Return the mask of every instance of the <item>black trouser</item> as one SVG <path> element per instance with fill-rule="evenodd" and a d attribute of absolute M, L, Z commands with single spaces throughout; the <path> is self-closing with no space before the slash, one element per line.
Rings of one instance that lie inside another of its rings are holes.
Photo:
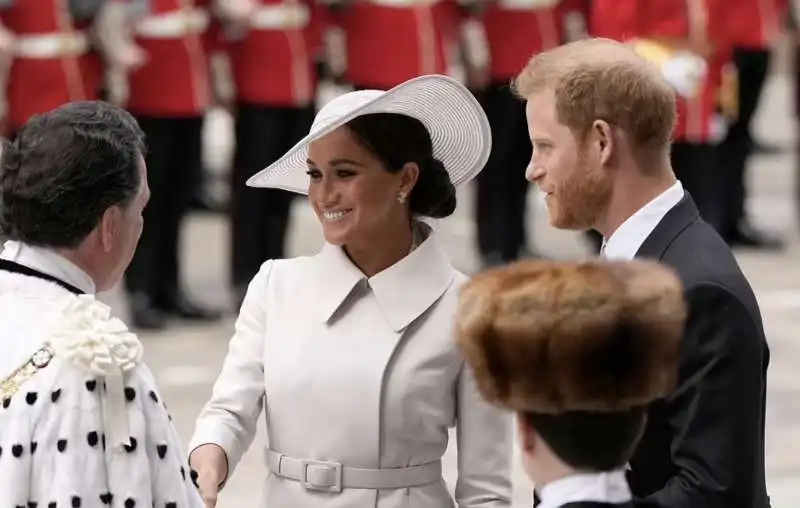
<path fill-rule="evenodd" d="M 746 184 L 746 164 L 753 147 L 753 142 L 751 130 L 752 120 L 757 109 L 769 69 L 771 52 L 764 49 L 751 49 L 737 48 L 734 53 L 734 61 L 738 71 L 739 93 L 738 117 L 730 126 L 725 139 L 720 148 L 720 160 L 725 172 L 721 172 L 719 185 L 721 189 L 724 215 L 721 224 L 723 237 L 735 234 L 740 223 L 745 218 Z"/>
<path fill-rule="evenodd" d="M 190 202 L 194 175 L 201 162 L 203 117 L 163 118 L 138 116 L 137 120 L 146 137 L 147 151 L 145 158 L 151 197 L 144 211 L 144 225 L 141 237 L 133 259 L 126 273 L 126 287 L 129 293 L 139 293 L 145 295 L 156 305 L 167 305 L 177 297 L 180 290 L 179 240 L 183 218 Z"/>
<path fill-rule="evenodd" d="M 718 147 L 709 143 L 692 143 L 679 141 L 672 144 L 671 161 L 674 172 L 686 191 L 691 195 L 697 206 L 702 218 L 719 232 L 721 231 L 722 218 L 724 213 L 721 197 L 719 177 L 720 169 L 718 158 Z"/>
<path fill-rule="evenodd" d="M 284 257 L 286 236 L 293 193 L 278 189 L 250 188 L 245 185 L 246 180 L 279 158 L 308 133 L 313 120 L 314 110 L 313 106 L 302 108 L 283 108 L 244 104 L 238 104 L 235 125 L 236 148 L 231 177 L 230 213 L 232 242 L 231 269 L 232 282 L 235 289 L 243 290 L 265 261 Z"/>
<path fill-rule="evenodd" d="M 794 67 L 795 107 L 795 115 L 796 120 L 800 120 L 800 44 L 796 44 L 794 47 L 794 59 L 793 63 Z M 795 187 L 795 191 L 794 195 L 798 220 L 798 224 L 800 224 L 800 143 L 796 143 L 795 164 L 796 164 Z"/>
<path fill-rule="evenodd" d="M 489 161 L 477 178 L 476 213 L 478 245 L 481 256 L 496 258 L 502 262 L 515 261 L 527 244 L 525 221 L 527 196 L 529 184 L 525 177 L 525 171 L 531 160 L 532 150 L 527 127 L 524 102 L 514 96 L 507 83 L 494 83 L 478 95 L 491 125 L 493 144 Z"/>
<path fill-rule="evenodd" d="M 196 168 L 192 168 L 191 174 L 187 174 L 188 177 L 186 185 L 190 185 L 189 196 L 189 203 L 191 204 L 193 200 L 203 200 L 207 193 L 206 189 L 207 177 L 206 170 L 202 163 L 202 158 L 198 160 L 200 164 Z M 110 100 L 110 92 L 107 84 L 105 81 L 98 92 L 98 99 L 107 102 Z"/>

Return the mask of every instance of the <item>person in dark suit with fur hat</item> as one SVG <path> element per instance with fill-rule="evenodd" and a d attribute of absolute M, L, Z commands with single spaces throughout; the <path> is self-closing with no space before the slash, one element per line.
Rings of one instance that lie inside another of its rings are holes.
<path fill-rule="evenodd" d="M 540 508 L 633 508 L 632 496 L 624 471 L 644 430 L 648 405 L 671 394 L 677 385 L 681 337 L 687 313 L 681 282 L 671 269 L 652 261 L 593 261 L 582 263 L 535 261 L 520 262 L 479 274 L 461 290 L 456 322 L 458 343 L 475 375 L 479 391 L 486 400 L 516 413 L 525 469 L 541 496 Z"/>

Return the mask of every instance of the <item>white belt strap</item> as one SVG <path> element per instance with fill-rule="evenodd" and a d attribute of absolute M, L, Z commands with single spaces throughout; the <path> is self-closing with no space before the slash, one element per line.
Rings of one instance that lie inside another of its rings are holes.
<path fill-rule="evenodd" d="M 306 28 L 310 20 L 310 12 L 308 6 L 302 3 L 285 3 L 281 4 L 266 5 L 259 8 L 250 18 L 250 27 L 263 30 L 296 29 Z"/>
<path fill-rule="evenodd" d="M 440 0 L 369 0 L 369 3 L 386 7 L 405 8 L 432 6 Z"/>
<path fill-rule="evenodd" d="M 268 469 L 273 473 L 283 478 L 301 482 L 305 489 L 340 493 L 344 488 L 365 489 L 395 489 L 406 488 L 434 483 L 442 479 L 442 466 L 440 460 L 420 465 L 403 468 L 381 469 L 365 469 L 345 467 L 341 463 L 292 458 L 267 449 L 266 456 Z"/>
<path fill-rule="evenodd" d="M 21 35 L 17 36 L 14 42 L 14 55 L 21 58 L 52 58 L 76 56 L 86 53 L 89 49 L 89 41 L 85 33 L 81 32 L 64 32 L 62 33 L 54 33 L 30 35 Z"/>
<path fill-rule="evenodd" d="M 209 14 L 204 9 L 185 9 L 146 17 L 137 22 L 135 26 L 135 31 L 137 35 L 147 38 L 155 38 L 159 39 L 178 38 L 191 34 L 195 34 L 204 32 L 210 24 Z"/>
<path fill-rule="evenodd" d="M 559 0 L 499 0 L 499 6 L 506 10 L 516 10 L 533 11 L 554 8 L 559 4 Z"/>

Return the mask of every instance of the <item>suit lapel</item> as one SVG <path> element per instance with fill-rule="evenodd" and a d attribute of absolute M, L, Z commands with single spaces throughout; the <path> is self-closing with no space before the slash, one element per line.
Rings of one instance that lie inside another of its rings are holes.
<path fill-rule="evenodd" d="M 615 504 L 609 503 L 583 501 L 585 502 L 579 502 L 569 503 L 558 508 L 633 508 L 633 502 Z"/>
<path fill-rule="evenodd" d="M 669 246 L 680 233 L 693 222 L 700 218 L 698 210 L 693 200 L 687 192 L 681 201 L 669 211 L 645 240 L 637 252 L 635 257 L 640 258 L 651 258 L 660 260 Z"/>

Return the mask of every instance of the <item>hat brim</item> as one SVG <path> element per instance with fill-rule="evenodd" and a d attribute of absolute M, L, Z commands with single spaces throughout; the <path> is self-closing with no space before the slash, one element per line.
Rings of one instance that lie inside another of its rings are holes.
<path fill-rule="evenodd" d="M 246 184 L 251 187 L 276 188 L 302 194 L 308 194 L 309 177 L 307 171 L 308 145 L 315 140 L 321 138 L 359 116 L 377 113 L 393 113 L 406 115 L 418 119 L 425 125 L 432 139 L 434 157 L 441 161 L 450 175 L 451 181 L 456 187 L 473 179 L 487 163 L 491 149 L 491 129 L 484 110 L 471 92 L 456 80 L 442 75 L 426 75 L 409 80 L 383 93 L 351 110 L 324 120 L 316 119 L 310 133 L 279 159 L 250 178 Z"/>

